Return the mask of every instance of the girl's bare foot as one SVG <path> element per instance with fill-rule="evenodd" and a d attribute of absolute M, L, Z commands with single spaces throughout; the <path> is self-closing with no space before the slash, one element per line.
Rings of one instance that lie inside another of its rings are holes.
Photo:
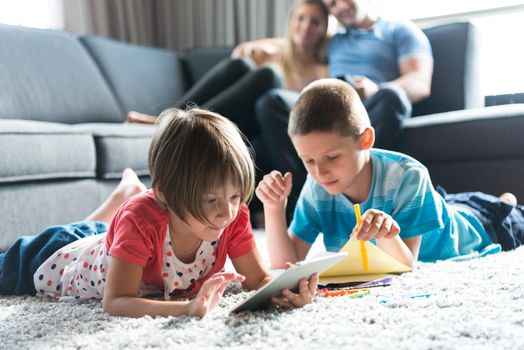
<path fill-rule="evenodd" d="M 516 196 L 512 193 L 506 192 L 499 196 L 499 199 L 503 202 L 509 205 L 517 205 L 517 200 Z"/>
<path fill-rule="evenodd" d="M 136 173 L 130 168 L 125 168 L 122 174 L 122 179 L 113 192 L 112 196 L 118 196 L 122 203 L 134 195 L 144 191 L 148 188 L 141 182 Z"/>
<path fill-rule="evenodd" d="M 85 220 L 90 221 L 103 221 L 107 223 L 110 223 L 118 208 L 128 199 L 137 194 L 146 190 L 146 186 L 142 183 L 135 172 L 131 168 L 126 168 L 123 172 L 121 181 L 120 182 L 111 194 L 93 213 L 88 216 Z"/>
<path fill-rule="evenodd" d="M 157 118 L 154 116 L 141 113 L 134 111 L 129 111 L 127 115 L 127 123 L 135 123 L 150 124 L 154 124 Z"/>

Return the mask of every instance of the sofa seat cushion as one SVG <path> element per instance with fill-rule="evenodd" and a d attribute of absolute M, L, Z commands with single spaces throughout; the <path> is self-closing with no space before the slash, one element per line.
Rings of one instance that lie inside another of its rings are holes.
<path fill-rule="evenodd" d="M 5 119 L 0 124 L 0 184 L 16 182 L 49 179 L 93 178 L 95 175 L 96 157 L 93 137 L 88 133 L 68 125 L 56 123 Z"/>
<path fill-rule="evenodd" d="M 122 172 L 127 166 L 131 168 L 140 176 L 149 175 L 147 160 L 148 150 L 155 127 L 152 125 L 112 123 L 91 123 L 87 124 L 78 124 L 73 127 L 79 130 L 92 133 L 95 141 L 97 160 L 97 174 L 99 178 L 106 179 L 120 179 Z"/>
<path fill-rule="evenodd" d="M 522 145 L 522 135 L 524 135 L 524 124 L 521 120 L 524 116 L 524 104 L 512 104 L 435 114 L 426 116 L 407 119 L 403 121 L 403 133 L 401 138 L 400 151 L 409 154 L 421 161 L 428 163 L 457 161 L 472 161 L 498 159 L 519 158 L 524 159 L 524 149 Z"/>

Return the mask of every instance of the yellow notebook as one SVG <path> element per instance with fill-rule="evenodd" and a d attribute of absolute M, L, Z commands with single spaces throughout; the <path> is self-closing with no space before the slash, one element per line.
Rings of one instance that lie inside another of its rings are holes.
<path fill-rule="evenodd" d="M 386 253 L 375 245 L 367 241 L 365 243 L 368 258 L 369 270 L 364 271 L 360 246 L 360 242 L 355 238 L 352 237 L 339 252 L 347 252 L 347 256 L 341 261 L 331 268 L 320 275 L 320 280 L 319 284 L 324 285 L 332 283 L 366 282 L 381 278 L 395 274 L 411 271 L 411 268 L 401 263 Z"/>

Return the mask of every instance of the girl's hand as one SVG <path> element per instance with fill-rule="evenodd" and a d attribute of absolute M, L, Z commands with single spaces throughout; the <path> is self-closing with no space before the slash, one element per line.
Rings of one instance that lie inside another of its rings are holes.
<path fill-rule="evenodd" d="M 389 215 L 382 211 L 374 209 L 369 209 L 362 215 L 362 223 L 359 230 L 356 226 L 352 234 L 355 234 L 357 239 L 366 241 L 375 238 L 377 239 L 386 238 L 390 239 L 399 234 L 400 230 L 398 223 Z"/>
<path fill-rule="evenodd" d="M 317 291 L 317 285 L 319 280 L 319 276 L 315 273 L 310 277 L 309 281 L 304 278 L 300 280 L 299 285 L 299 293 L 297 294 L 287 289 L 282 290 L 282 297 L 272 297 L 272 302 L 278 305 L 283 308 L 287 308 L 302 307 L 308 304 L 312 303 Z"/>
<path fill-rule="evenodd" d="M 204 282 L 198 294 L 195 299 L 191 301 L 188 305 L 187 315 L 190 316 L 204 317 L 209 312 L 219 303 L 225 289 L 230 282 L 241 282 L 246 278 L 243 276 L 233 272 L 226 272 L 222 273 L 217 273 Z"/>
<path fill-rule="evenodd" d="M 257 186 L 255 193 L 264 206 L 269 209 L 286 207 L 285 206 L 292 187 L 292 175 L 289 171 L 283 176 L 279 171 L 273 170 L 270 174 L 266 174 Z"/>

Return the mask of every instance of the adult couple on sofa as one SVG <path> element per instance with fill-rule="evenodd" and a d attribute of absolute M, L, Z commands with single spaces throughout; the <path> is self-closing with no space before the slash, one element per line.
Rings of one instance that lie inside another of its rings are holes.
<path fill-rule="evenodd" d="M 247 137 L 252 141 L 259 129 L 263 147 L 256 147 L 257 162 L 263 174 L 277 167 L 282 173 L 289 171 L 293 172 L 295 186 L 287 207 L 290 215 L 306 176 L 306 172 L 287 135 L 288 115 L 301 90 L 312 81 L 329 76 L 343 78 L 356 89 L 365 105 L 375 130 L 378 148 L 393 149 L 397 144 L 400 133 L 400 122 L 411 115 L 411 104 L 429 96 L 433 65 L 430 43 L 420 29 L 410 22 L 393 22 L 374 16 L 365 1 L 343 0 L 334 1 L 312 0 L 297 0 L 290 11 L 286 38 L 264 39 L 239 45 L 233 52 L 232 58 L 247 58 L 260 68 L 250 71 L 241 60 L 226 60 L 212 70 L 182 97 L 177 106 L 182 107 L 188 100 L 212 109 L 234 120 Z M 255 119 L 253 111 L 253 98 L 260 95 L 279 78 L 271 76 L 270 70 L 264 75 L 268 65 L 272 65 L 281 76 L 284 89 L 274 89 L 258 99 Z M 345 29 L 330 38 L 327 32 L 329 13 L 333 14 Z M 131 120 L 153 122 L 155 117 L 131 112 L 129 116 Z M 268 149 L 269 164 L 263 167 L 260 155 Z"/>

